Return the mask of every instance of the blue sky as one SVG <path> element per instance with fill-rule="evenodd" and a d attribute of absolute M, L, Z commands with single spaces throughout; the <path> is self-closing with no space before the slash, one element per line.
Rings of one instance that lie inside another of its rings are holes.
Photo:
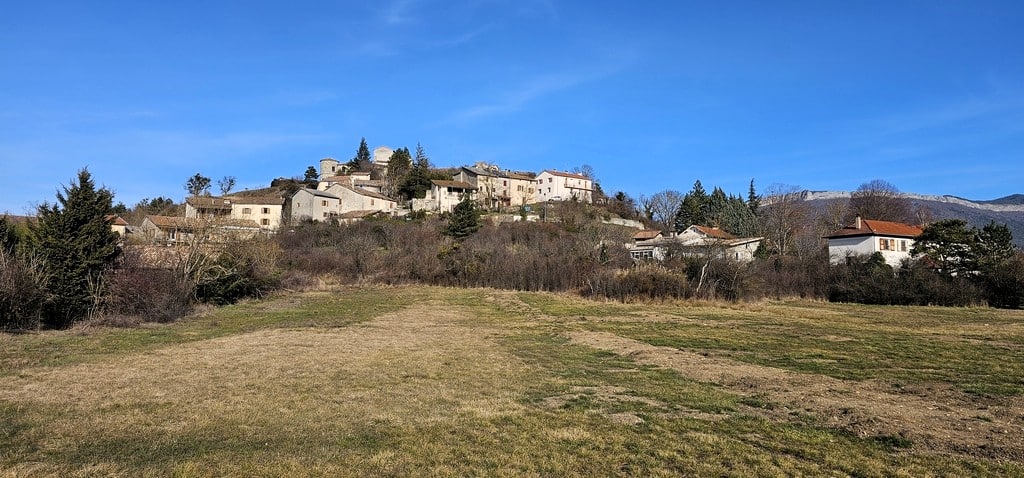
<path fill-rule="evenodd" d="M 129 207 L 144 197 L 184 198 L 186 178 L 198 172 L 214 179 L 233 174 L 241 188 L 264 187 L 275 177 L 300 175 L 322 157 L 350 160 L 363 136 L 371 146 L 411 147 L 421 143 L 436 166 L 455 166 L 486 160 L 514 170 L 565 169 L 590 164 L 606 192 L 624 191 L 635 197 L 669 189 L 688 191 L 694 181 L 744 194 L 752 177 L 761 191 L 773 183 L 817 190 L 851 190 L 872 179 L 885 179 L 904 191 L 990 199 L 1024 191 L 1024 2 L 948 1 L 752 2 L 479 0 L 474 1 L 194 2 L 39 1 L 5 3 L 0 31 L 0 210 L 23 215 L 39 202 L 54 200 L 56 190 L 84 166 Z"/>

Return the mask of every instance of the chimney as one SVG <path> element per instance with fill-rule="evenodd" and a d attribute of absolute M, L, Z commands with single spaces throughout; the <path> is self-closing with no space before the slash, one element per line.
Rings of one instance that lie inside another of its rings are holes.
<path fill-rule="evenodd" d="M 856 229 L 859 230 L 862 228 L 862 219 L 861 217 L 858 213 L 855 218 L 855 224 L 854 224 Z"/>

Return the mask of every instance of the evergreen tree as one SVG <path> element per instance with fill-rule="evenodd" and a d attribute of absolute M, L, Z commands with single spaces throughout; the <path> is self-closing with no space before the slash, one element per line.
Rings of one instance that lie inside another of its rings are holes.
<path fill-rule="evenodd" d="M 303 181 L 312 187 L 316 187 L 319 179 L 319 174 L 317 170 L 314 166 L 308 166 L 304 174 Z"/>
<path fill-rule="evenodd" d="M 386 173 L 383 179 L 383 192 L 390 197 L 394 197 L 398 195 L 402 185 L 412 168 L 412 159 L 410 151 L 406 148 L 398 148 L 392 155 L 388 164 Z"/>
<path fill-rule="evenodd" d="M 431 166 L 429 159 L 420 143 L 417 143 L 415 154 L 414 162 L 415 166 L 421 168 L 425 170 L 429 170 Z"/>
<path fill-rule="evenodd" d="M 758 213 L 758 210 L 760 206 L 760 196 L 756 194 L 754 179 L 751 179 L 749 188 L 747 201 L 746 204 L 750 211 L 755 217 Z"/>
<path fill-rule="evenodd" d="M 726 209 L 729 207 L 727 196 L 721 188 L 716 186 L 709 197 L 707 205 L 707 224 L 718 227 L 722 227 L 723 218 L 727 213 Z"/>
<path fill-rule="evenodd" d="M 465 194 L 459 204 L 454 207 L 448 224 L 445 230 L 445 234 L 450 236 L 457 240 L 462 239 L 471 235 L 479 230 L 481 226 L 480 213 L 477 207 L 476 202 L 471 199 L 469 194 Z"/>
<path fill-rule="evenodd" d="M 431 187 L 431 175 L 429 158 L 426 155 L 422 146 L 418 142 L 412 168 L 400 187 L 399 192 L 404 196 L 410 198 L 424 198 L 427 192 Z"/>
<path fill-rule="evenodd" d="M 674 221 L 674 231 L 681 232 L 693 225 L 707 225 L 709 221 L 708 212 L 708 205 L 709 199 L 700 181 L 701 180 L 697 180 L 690 192 L 685 195 L 675 216 Z"/>
<path fill-rule="evenodd" d="M 719 227 L 728 232 L 739 237 L 751 237 L 756 235 L 756 217 L 750 210 L 748 205 L 741 197 L 735 196 L 730 196 L 727 201 L 726 206 L 719 215 L 720 219 Z"/>
<path fill-rule="evenodd" d="M 19 237 L 14 225 L 8 219 L 6 215 L 0 216 L 0 250 L 9 254 L 13 254 L 19 242 Z"/>
<path fill-rule="evenodd" d="M 107 188 L 96 189 L 88 169 L 82 169 L 78 174 L 77 182 L 63 188 L 64 193 L 57 192 L 57 203 L 52 205 L 45 203 L 38 207 L 38 220 L 31 228 L 32 241 L 37 255 L 42 259 L 47 291 L 54 299 L 46 305 L 43 315 L 45 324 L 54 327 L 66 327 L 76 321 L 87 318 L 98 298 L 101 276 L 119 254 L 118 237 L 111 229 L 106 217 L 111 212 L 113 195 Z"/>
<path fill-rule="evenodd" d="M 915 255 L 924 254 L 932 260 L 939 271 L 953 276 L 973 270 L 973 260 L 972 256 L 976 239 L 974 232 L 968 229 L 966 221 L 959 219 L 948 219 L 935 222 L 925 227 L 921 235 L 916 238 L 911 253 Z"/>
<path fill-rule="evenodd" d="M 973 252 L 974 260 L 977 270 L 984 274 L 991 272 L 1014 256 L 1015 250 L 1012 240 L 1012 233 L 1006 224 L 998 224 L 991 222 L 979 230 L 975 230 L 975 247 Z"/>
<path fill-rule="evenodd" d="M 347 164 L 348 168 L 352 171 L 358 171 L 367 172 L 371 170 L 371 154 L 365 138 L 362 138 L 356 154 Z"/>

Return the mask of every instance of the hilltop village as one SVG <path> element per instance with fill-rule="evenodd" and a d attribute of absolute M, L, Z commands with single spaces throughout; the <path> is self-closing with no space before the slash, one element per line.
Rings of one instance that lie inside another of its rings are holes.
<path fill-rule="evenodd" d="M 296 226 L 305 222 L 335 222 L 347 224 L 371 217 L 399 217 L 414 213 L 423 214 L 446 213 L 465 198 L 475 201 L 481 209 L 489 211 L 532 211 L 531 204 L 567 201 L 594 203 L 594 180 L 584 174 L 548 169 L 539 173 L 505 170 L 495 165 L 481 162 L 455 169 L 435 170 L 425 181 L 418 198 L 414 193 L 408 201 L 397 191 L 391 161 L 396 152 L 385 145 L 375 149 L 371 160 L 359 167 L 358 161 L 345 163 L 332 158 L 321 159 L 314 175 L 309 172 L 304 180 L 277 180 L 272 187 L 217 196 L 206 194 L 192 194 L 185 200 L 184 214 L 177 216 L 146 215 L 138 229 L 144 239 L 155 241 L 174 241 L 182 230 L 192 228 L 195 221 L 217 219 L 221 227 L 237 231 L 272 233 L 285 226 Z M 408 163 L 402 169 L 412 168 Z"/>

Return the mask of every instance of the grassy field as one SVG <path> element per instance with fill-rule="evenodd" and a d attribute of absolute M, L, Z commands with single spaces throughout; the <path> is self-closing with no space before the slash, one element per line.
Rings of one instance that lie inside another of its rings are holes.
<path fill-rule="evenodd" d="M 399 286 L 296 294 L 211 310 L 178 323 L 130 329 L 78 328 L 70 331 L 0 335 L 0 476 L 269 476 L 292 475 L 363 476 L 1024 476 L 1024 312 L 970 309 L 882 307 L 801 302 L 770 302 L 737 305 L 685 304 L 622 305 L 548 294 Z"/>

